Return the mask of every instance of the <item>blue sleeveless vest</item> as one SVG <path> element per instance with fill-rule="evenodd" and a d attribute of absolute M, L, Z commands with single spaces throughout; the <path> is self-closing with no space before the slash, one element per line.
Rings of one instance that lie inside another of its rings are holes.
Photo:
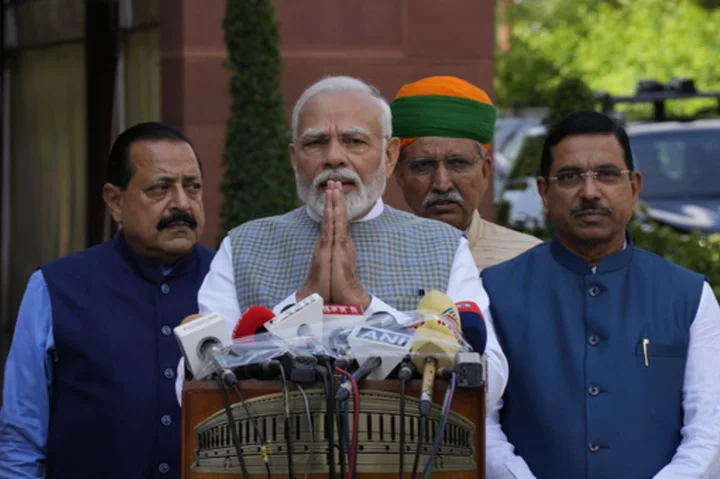
<path fill-rule="evenodd" d="M 181 354 L 172 330 L 187 316 L 197 312 L 197 292 L 209 268 L 214 252 L 199 245 L 164 277 L 157 263 L 133 253 L 121 231 L 115 239 L 49 263 L 41 268 L 50 293 L 56 354 L 51 389 L 47 469 L 49 479 L 119 479 L 180 478 L 180 411 L 174 391 L 175 372 Z"/>
<path fill-rule="evenodd" d="M 669 463 L 681 441 L 682 411 L 682 391 L 690 328 L 698 308 L 705 278 L 657 256 L 634 247 L 627 235 L 628 244 L 625 249 L 601 260 L 594 274 L 589 264 L 566 249 L 555 239 L 506 262 L 483 271 L 482 278 L 490 298 L 490 306 L 498 338 L 509 361 L 509 379 L 501 415 L 502 428 L 520 455 L 539 479 L 573 478 L 604 479 L 648 479 Z M 648 358 L 645 365 L 644 339 Z"/>

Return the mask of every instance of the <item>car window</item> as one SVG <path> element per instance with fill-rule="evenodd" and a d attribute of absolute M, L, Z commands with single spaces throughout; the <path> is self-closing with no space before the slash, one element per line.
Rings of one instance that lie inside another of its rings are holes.
<path fill-rule="evenodd" d="M 699 129 L 655 132 L 629 135 L 637 169 L 643 174 L 643 185 L 640 197 L 651 199 L 681 197 L 704 197 L 713 196 L 720 197 L 720 183 L 716 180 L 720 174 L 720 129 Z"/>
<path fill-rule="evenodd" d="M 540 163 L 545 136 L 544 134 L 534 135 L 530 134 L 525 137 L 516 159 L 512 165 L 511 172 L 508 178 L 510 179 L 530 177 L 536 177 L 539 171 Z"/>

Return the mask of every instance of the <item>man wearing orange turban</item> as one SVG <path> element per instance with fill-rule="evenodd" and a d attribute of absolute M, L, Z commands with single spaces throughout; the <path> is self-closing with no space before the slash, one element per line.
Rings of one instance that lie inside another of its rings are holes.
<path fill-rule="evenodd" d="M 391 103 L 393 135 L 401 138 L 400 155 L 395 174 L 406 201 L 415 214 L 445 222 L 465 232 L 477 267 L 481 271 L 486 267 L 505 261 L 540 243 L 537 238 L 483 220 L 477 210 L 484 196 L 492 174 L 492 160 L 488 153 L 495 129 L 496 110 L 487 94 L 479 88 L 459 78 L 448 76 L 433 76 L 403 86 Z"/>

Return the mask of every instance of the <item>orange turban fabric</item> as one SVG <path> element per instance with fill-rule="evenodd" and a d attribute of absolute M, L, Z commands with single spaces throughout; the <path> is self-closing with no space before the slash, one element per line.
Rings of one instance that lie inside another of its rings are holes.
<path fill-rule="evenodd" d="M 481 89 L 464 80 L 450 76 L 433 76 L 403 86 L 390 104 L 393 117 L 393 134 L 401 139 L 400 151 L 418 138 L 424 136 L 434 136 L 472 139 L 478 141 L 487 150 L 494 134 L 496 115 L 496 110 L 487 94 Z"/>

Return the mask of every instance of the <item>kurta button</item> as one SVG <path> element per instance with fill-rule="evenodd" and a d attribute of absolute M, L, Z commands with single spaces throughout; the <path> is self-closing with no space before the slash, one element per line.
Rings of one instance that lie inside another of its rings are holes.
<path fill-rule="evenodd" d="M 161 462 L 158 467 L 158 471 L 162 474 L 166 474 L 169 472 L 170 468 L 168 463 L 164 462 Z"/>
<path fill-rule="evenodd" d="M 599 387 L 595 385 L 592 385 L 588 387 L 588 393 L 592 396 L 596 396 L 598 395 L 600 391 Z"/>
<path fill-rule="evenodd" d="M 164 374 L 165 378 L 169 379 L 173 379 L 175 375 L 175 371 L 171 368 L 167 368 L 164 370 Z"/>
<path fill-rule="evenodd" d="M 597 335 L 593 334 L 588 337 L 588 342 L 591 346 L 595 346 L 599 344 L 600 342 L 600 337 Z"/>
<path fill-rule="evenodd" d="M 588 450 L 593 453 L 598 451 L 600 449 L 600 445 L 599 444 L 595 442 L 592 442 L 588 444 Z"/>
<path fill-rule="evenodd" d="M 169 326 L 165 325 L 161 327 L 161 332 L 164 336 L 168 336 L 172 334 L 172 330 Z"/>
<path fill-rule="evenodd" d="M 163 415 L 161 419 L 162 424 L 165 426 L 169 426 L 172 422 L 172 418 L 168 415 Z"/>
<path fill-rule="evenodd" d="M 599 286 L 595 285 L 594 285 L 590 287 L 589 292 L 589 293 L 591 297 L 595 297 L 599 295 L 600 294 L 600 290 Z"/>
<path fill-rule="evenodd" d="M 162 293 L 164 294 L 168 294 L 170 291 L 170 287 L 167 283 L 163 283 L 160 288 Z"/>

